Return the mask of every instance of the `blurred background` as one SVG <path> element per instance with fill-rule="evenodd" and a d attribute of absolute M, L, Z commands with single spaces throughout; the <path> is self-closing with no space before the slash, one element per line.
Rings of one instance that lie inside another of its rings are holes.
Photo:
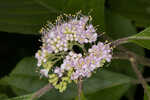
<path fill-rule="evenodd" d="M 4 98 L 18 96 L 34 92 L 36 90 L 42 87 L 46 83 L 42 83 L 36 87 L 36 83 L 33 84 L 33 87 L 28 84 L 32 81 L 29 76 L 27 79 L 20 79 L 23 77 L 14 76 L 9 73 L 15 72 L 17 67 L 21 68 L 23 64 L 24 68 L 19 70 L 25 70 L 28 66 L 33 67 L 29 63 L 33 64 L 30 59 L 30 57 L 34 57 L 35 53 L 39 48 L 41 44 L 39 41 L 40 37 L 39 31 L 41 27 L 45 24 L 47 20 L 54 22 L 57 16 L 64 13 L 68 13 L 75 14 L 77 11 L 82 10 L 82 13 L 86 15 L 91 15 L 93 19 L 93 23 L 96 27 L 97 24 L 98 33 L 106 32 L 106 34 L 113 39 L 118 39 L 122 37 L 130 36 L 140 32 L 150 25 L 150 0 L 1 0 L 0 3 L 0 69 L 0 100 L 4 100 Z M 133 71 L 130 64 L 127 60 L 113 60 L 109 67 L 105 67 L 106 73 L 104 72 L 100 73 L 100 75 L 106 75 L 106 77 L 101 76 L 97 84 L 93 82 L 91 85 L 96 85 L 92 91 L 89 89 L 86 90 L 91 92 L 85 92 L 85 97 L 87 97 L 87 100 L 147 100 L 143 99 L 144 93 L 142 86 L 139 84 L 133 84 L 129 82 L 128 78 L 136 79 L 136 76 Z M 150 51 L 146 49 L 134 44 L 127 44 L 123 46 L 139 55 L 141 55 L 150 58 Z M 150 66 L 139 65 L 144 77 L 150 77 Z M 59 95 L 59 93 L 55 94 L 54 91 L 51 96 L 40 100 L 59 100 L 53 95 Z M 18 88 L 18 84 L 23 85 L 27 87 L 26 91 L 19 87 Z M 73 95 L 68 92 L 67 91 L 68 95 L 72 95 L 69 99 L 63 96 L 65 100 L 74 98 Z M 63 93 L 59 97 L 63 100 L 62 97 Z M 23 61 L 27 59 L 26 63 Z M 39 78 L 35 79 L 39 81 Z M 50 98 L 56 98 L 54 99 L 48 99 Z M 27 88 L 32 88 L 34 89 L 29 89 Z M 26 81 L 25 83 L 22 81 Z M 114 79 L 112 78 L 117 77 Z M 119 82 L 115 83 L 112 82 Z M 22 71 L 19 72 L 22 73 Z"/>

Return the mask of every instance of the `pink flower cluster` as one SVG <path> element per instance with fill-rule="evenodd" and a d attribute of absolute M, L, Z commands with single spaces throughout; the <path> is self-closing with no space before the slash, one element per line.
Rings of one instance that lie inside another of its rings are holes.
<path fill-rule="evenodd" d="M 72 67 L 74 70 L 70 78 L 72 79 L 70 80 L 75 80 L 79 78 L 80 77 L 89 77 L 91 76 L 93 71 L 98 68 L 104 66 L 102 65 L 106 62 L 104 61 L 110 62 L 110 61 L 112 57 L 111 52 L 111 48 L 110 50 L 109 44 L 104 44 L 101 42 L 100 41 L 97 45 L 93 45 L 91 49 L 89 49 L 88 56 L 84 57 L 80 54 L 77 54 L 73 52 L 69 52 L 69 55 L 64 59 L 63 64 L 59 67 L 56 68 L 54 72 L 55 73 L 57 73 L 59 77 L 61 77 L 65 71 L 69 71 Z"/>
<path fill-rule="evenodd" d="M 42 41 L 43 43 L 40 50 L 36 53 L 35 58 L 38 60 L 37 65 L 40 70 L 40 74 L 48 78 L 50 83 L 56 88 L 60 90 L 60 91 L 64 91 L 67 86 L 67 84 L 80 78 L 87 78 L 91 76 L 93 71 L 94 71 L 98 68 L 103 66 L 105 62 L 110 62 L 112 57 L 111 51 L 112 51 L 111 47 L 110 47 L 109 43 L 106 43 L 98 42 L 97 45 L 93 45 L 87 52 L 85 49 L 84 44 L 87 43 L 94 43 L 97 39 L 97 34 L 95 29 L 92 24 L 89 24 L 89 17 L 85 16 L 81 16 L 83 17 L 76 17 L 67 21 L 67 22 L 56 23 L 56 25 L 55 26 L 49 23 L 48 22 L 47 28 L 42 28 L 41 33 L 43 34 Z M 75 43 L 76 45 L 80 46 L 83 49 L 84 53 L 75 53 L 75 52 L 72 47 L 73 47 Z M 63 59 L 63 62 L 59 65 L 55 64 L 61 59 Z M 54 58 L 56 59 L 52 60 L 50 60 Z"/>

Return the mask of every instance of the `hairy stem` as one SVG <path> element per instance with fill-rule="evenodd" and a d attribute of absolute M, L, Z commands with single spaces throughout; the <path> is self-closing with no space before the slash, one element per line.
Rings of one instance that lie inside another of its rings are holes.
<path fill-rule="evenodd" d="M 124 37 L 126 38 L 123 38 L 113 41 L 110 46 L 113 47 L 115 47 L 122 44 L 128 43 L 129 41 L 128 42 L 129 37 Z"/>
<path fill-rule="evenodd" d="M 129 51 L 125 48 L 121 46 L 118 48 L 118 49 L 122 51 L 127 55 L 123 56 L 119 56 L 124 59 L 129 59 L 131 63 L 132 67 L 136 74 L 139 80 L 139 81 L 143 87 L 144 89 L 144 91 L 147 95 L 149 100 L 150 100 L 150 94 L 148 93 L 147 84 L 142 75 L 138 69 L 137 67 L 137 63 L 136 63 L 137 61 L 141 63 L 141 64 L 148 65 L 149 67 L 150 63 L 149 62 L 150 60 L 146 58 L 142 57 L 141 58 L 134 53 L 130 51 Z M 111 46 L 114 47 L 115 47 L 122 44 L 130 42 L 129 40 L 150 40 L 150 39 L 149 37 L 145 37 L 131 36 L 132 37 L 127 37 L 116 40 L 111 43 Z M 106 38 L 107 38 L 111 39 L 107 36 Z M 115 57 L 115 58 L 119 59 L 116 57 Z M 149 80 L 148 78 L 147 81 Z"/>
<path fill-rule="evenodd" d="M 32 96 L 32 100 L 39 98 L 51 89 L 54 87 L 49 83 L 42 88 L 33 94 L 35 95 Z"/>
<path fill-rule="evenodd" d="M 130 59 L 132 67 L 134 70 L 141 84 L 144 89 L 144 90 L 147 95 L 149 99 L 150 100 L 150 95 L 147 88 L 147 84 L 142 75 L 138 69 L 136 62 L 136 60 L 132 57 L 130 57 Z"/>
<path fill-rule="evenodd" d="M 139 36 L 141 37 L 135 36 L 129 36 L 131 37 L 127 37 L 116 40 L 111 43 L 111 46 L 114 47 L 115 47 L 122 44 L 129 43 L 130 41 L 128 40 L 150 40 L 150 38 L 149 37 Z"/>
<path fill-rule="evenodd" d="M 135 84 L 140 84 L 140 81 L 138 80 L 133 80 L 132 83 Z M 150 77 L 143 79 L 147 82 L 150 82 Z"/>
<path fill-rule="evenodd" d="M 127 51 L 131 53 L 135 56 L 137 57 L 135 58 L 139 64 L 145 65 L 146 67 L 150 67 L 150 59 L 148 58 L 146 58 L 143 56 L 136 55 L 134 52 L 129 51 Z M 124 52 L 120 52 L 118 53 L 114 53 L 113 55 L 113 59 L 122 59 L 129 60 L 129 59 L 128 55 Z"/>
<path fill-rule="evenodd" d="M 119 56 L 114 56 L 115 59 L 121 58 L 122 59 L 126 59 L 130 60 L 132 67 L 136 74 L 139 80 L 139 81 L 144 89 L 144 91 L 147 95 L 149 99 L 150 100 L 150 95 L 147 88 L 147 84 L 146 81 L 149 81 L 147 78 L 145 82 L 145 80 L 142 75 L 140 71 L 139 71 L 137 66 L 137 62 L 141 64 L 149 66 L 150 65 L 150 61 L 149 63 L 150 59 L 136 55 L 134 52 L 129 51 L 125 48 L 121 46 L 118 48 L 124 53 L 118 53 Z"/>

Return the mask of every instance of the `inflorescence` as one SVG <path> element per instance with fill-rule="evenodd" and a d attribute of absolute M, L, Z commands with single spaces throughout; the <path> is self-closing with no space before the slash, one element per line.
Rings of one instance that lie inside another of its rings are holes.
<path fill-rule="evenodd" d="M 45 76 L 53 86 L 61 92 L 63 92 L 66 88 L 68 83 L 71 83 L 72 81 L 77 82 L 79 78 L 87 78 L 91 76 L 94 71 L 98 68 L 103 66 L 105 62 L 110 62 L 112 57 L 111 53 L 112 49 L 108 43 L 98 42 L 96 45 L 96 42 L 98 35 L 96 32 L 96 30 L 90 22 L 92 18 L 88 16 L 70 15 L 71 16 L 67 16 L 67 21 L 62 21 L 62 17 L 58 17 L 58 18 L 55 24 L 51 24 L 50 21 L 41 31 L 42 35 L 42 43 L 43 43 L 40 50 L 39 49 L 35 56 L 38 61 L 37 65 L 41 76 Z M 73 48 L 75 45 L 82 49 L 83 52 L 78 52 L 77 54 Z M 86 43 L 87 44 L 92 46 L 88 48 L 85 48 Z"/>

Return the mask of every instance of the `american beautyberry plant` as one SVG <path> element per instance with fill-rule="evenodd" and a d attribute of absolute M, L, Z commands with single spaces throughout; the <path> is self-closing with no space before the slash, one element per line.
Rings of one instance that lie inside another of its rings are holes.
<path fill-rule="evenodd" d="M 150 58 L 149 54 L 150 46 L 150 0 L 1 0 L 0 5 L 0 34 L 1 32 L 0 41 L 0 63 L 1 67 L 0 76 L 0 100 L 150 100 L 150 85 L 148 84 L 150 81 Z M 83 10 L 82 14 L 79 10 Z"/>

